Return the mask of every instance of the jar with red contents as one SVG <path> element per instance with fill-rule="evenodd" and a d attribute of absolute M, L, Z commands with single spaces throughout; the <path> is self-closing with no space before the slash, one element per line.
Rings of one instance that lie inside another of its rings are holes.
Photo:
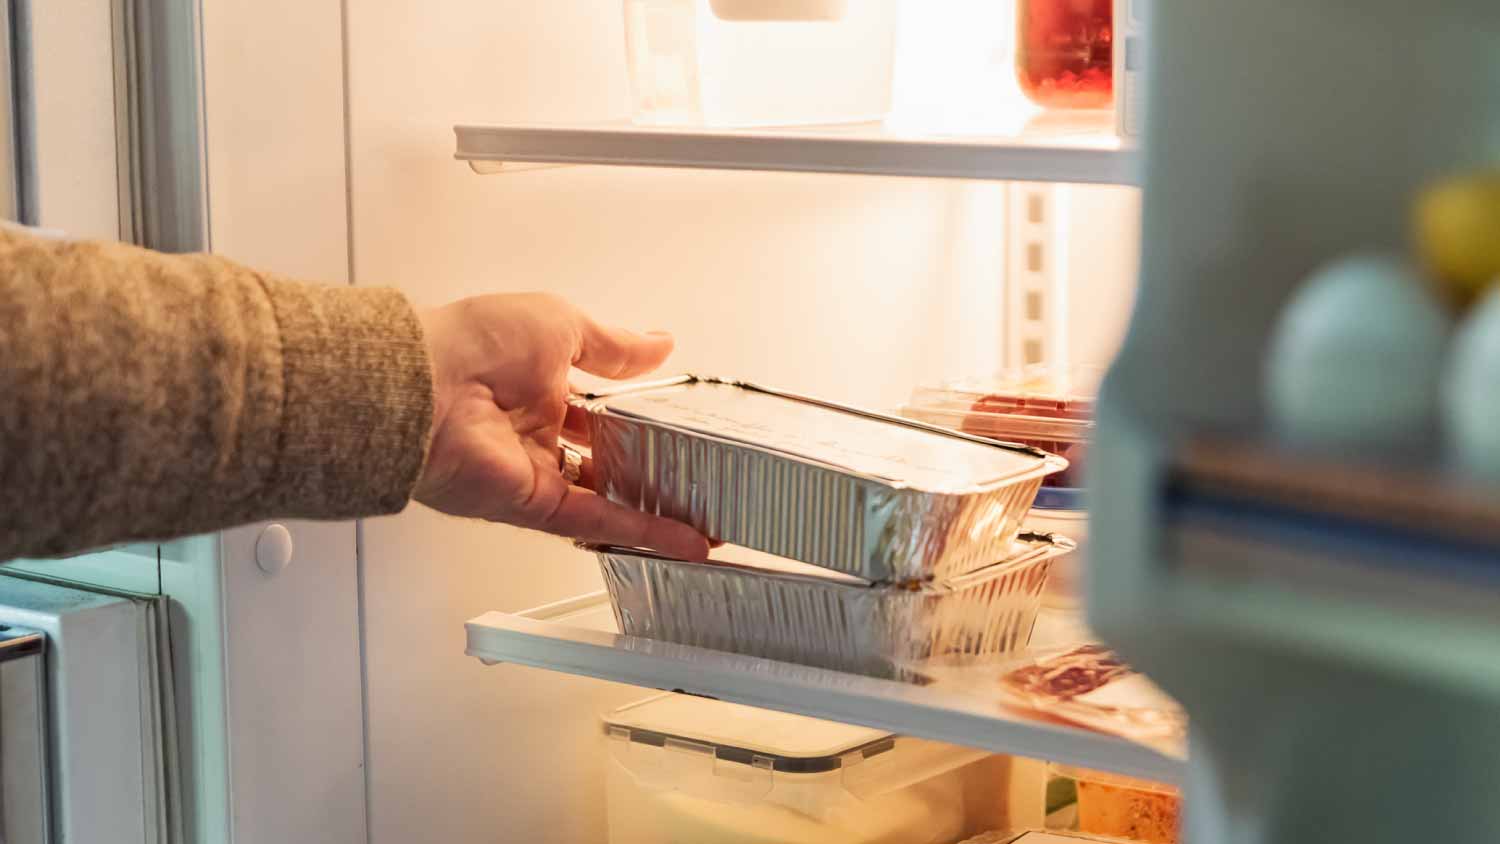
<path fill-rule="evenodd" d="M 1113 0 L 1017 0 L 1018 14 L 1017 43 L 1017 74 L 1023 93 L 1036 104 L 1051 108 L 1105 109 L 1113 103 Z"/>

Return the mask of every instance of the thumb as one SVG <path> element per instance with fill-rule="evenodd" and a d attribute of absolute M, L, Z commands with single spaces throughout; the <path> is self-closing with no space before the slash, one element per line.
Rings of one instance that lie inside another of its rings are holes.
<path fill-rule="evenodd" d="M 650 372 L 662 364 L 670 354 L 674 346 L 673 338 L 666 332 L 637 333 L 626 329 L 601 325 L 586 317 L 580 317 L 580 344 L 574 364 L 579 368 L 592 374 L 612 379 L 628 378 Z"/>

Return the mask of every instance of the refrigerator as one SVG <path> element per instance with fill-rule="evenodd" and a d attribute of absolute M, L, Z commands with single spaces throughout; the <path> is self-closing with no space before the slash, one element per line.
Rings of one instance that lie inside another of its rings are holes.
<path fill-rule="evenodd" d="M 1475 0 L 1239 4 L 1180 0 L 1116 3 L 1115 110 L 1049 111 L 1028 103 L 1015 74 L 1018 11 L 1013 0 L 904 0 L 895 16 L 888 115 L 882 123 L 741 128 L 640 124 L 635 6 L 711 6 L 652 0 L 266 0 L 10 0 L 9 218 L 67 235 L 119 239 L 169 251 L 208 251 L 311 282 L 399 288 L 419 308 L 487 292 L 542 290 L 563 295 L 600 320 L 677 337 L 666 371 L 717 374 L 896 414 L 918 388 L 1028 366 L 1105 370 L 1089 479 L 1088 611 L 1044 611 L 1035 645 L 1067 641 L 1085 624 L 1184 704 L 1193 725 L 1187 748 L 1144 744 L 1003 706 L 976 679 L 963 693 L 620 635 L 593 556 L 555 538 L 442 515 L 414 503 L 399 515 L 348 523 L 281 522 L 4 568 L 26 585 L 148 603 L 162 628 L 170 671 L 159 762 L 141 780 L 169 782 L 158 820 L 114 841 L 610 841 L 608 715 L 660 692 L 683 693 L 968 749 L 962 835 L 1046 827 L 1048 777 L 1061 764 L 1184 787 L 1184 841 L 1323 841 L 1488 840 L 1482 783 L 1493 782 L 1492 672 L 1462 669 L 1495 645 L 1491 594 L 1428 560 L 1448 552 L 1434 545 L 1407 554 L 1385 530 L 1410 507 L 1339 509 L 1348 484 L 1294 497 L 1241 484 L 1193 458 L 1200 433 L 1258 443 L 1260 361 L 1278 310 L 1307 271 L 1344 249 L 1402 244 L 1404 197 L 1443 169 L 1492 160 L 1500 117 L 1500 7 Z M 51 781 L 53 841 L 67 790 Z M 1327 517 L 1317 542 L 1286 528 Z"/>

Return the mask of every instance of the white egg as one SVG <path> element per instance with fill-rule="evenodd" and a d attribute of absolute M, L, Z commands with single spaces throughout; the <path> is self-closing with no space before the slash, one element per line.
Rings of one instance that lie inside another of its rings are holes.
<path fill-rule="evenodd" d="M 1423 281 L 1405 262 L 1379 255 L 1350 257 L 1315 272 L 1289 302 L 1273 331 L 1266 367 L 1268 411 L 1279 435 L 1306 444 L 1348 447 L 1410 444 L 1436 432 L 1439 387 L 1450 324 L 1447 313 L 1427 289 Z"/>
<path fill-rule="evenodd" d="M 1492 478 L 1500 478 L 1500 287 L 1493 288 L 1463 323 L 1454 341 L 1442 388 L 1443 425 L 1452 451 L 1463 469 Z"/>

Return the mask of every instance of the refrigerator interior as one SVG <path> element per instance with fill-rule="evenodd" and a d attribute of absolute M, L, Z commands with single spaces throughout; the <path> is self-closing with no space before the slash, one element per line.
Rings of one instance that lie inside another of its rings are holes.
<path fill-rule="evenodd" d="M 1138 208 L 1134 188 L 611 167 L 509 168 L 483 178 L 453 157 L 455 124 L 621 123 L 628 111 L 619 6 L 612 0 L 222 2 L 201 3 L 205 190 L 211 248 L 265 269 L 333 283 L 396 284 L 422 305 L 486 290 L 546 289 L 570 297 L 602 319 L 676 332 L 680 350 L 668 367 L 744 377 L 886 409 L 922 382 L 992 371 L 1038 342 L 1047 360 L 1101 364 L 1112 357 L 1134 305 Z M 1256 415 L 1255 367 L 1275 310 L 1305 269 L 1354 243 L 1396 244 L 1405 192 L 1442 168 L 1476 159 L 1496 120 L 1474 87 L 1495 75 L 1497 12 L 1486 0 L 1446 0 L 1439 13 L 1381 0 L 1351 25 L 1339 3 L 1283 11 L 1181 0 L 1169 28 L 1153 32 L 1151 64 L 1188 62 L 1213 52 L 1212 74 L 1169 73 L 1151 81 L 1171 132 L 1152 138 L 1142 309 L 1101 407 L 1107 502 L 1092 514 L 1112 550 L 1108 578 L 1095 582 L 1095 623 L 1170 687 L 1206 689 L 1221 747 L 1195 753 L 1193 776 L 1219 804 L 1199 814 L 1202 832 L 1265 803 L 1259 784 L 1273 781 L 1312 800 L 1351 771 L 1377 778 L 1385 757 L 1422 758 L 1432 745 L 1418 728 L 1389 743 L 1363 740 L 1375 718 L 1343 719 L 1349 687 L 1383 701 L 1393 723 L 1415 708 L 1467 766 L 1470 806 L 1493 804 L 1481 790 L 1494 756 L 1470 728 L 1493 707 L 1472 666 L 1494 652 L 1487 619 L 1437 610 L 1422 616 L 1424 633 L 1356 665 L 1347 660 L 1402 633 L 1356 600 L 1164 576 L 1153 494 L 1169 455 L 1161 433 Z M 224 838 L 293 840 L 316 827 L 330 840 L 494 839 L 597 840 L 603 823 L 598 714 L 645 694 L 641 689 L 509 665 L 489 668 L 465 654 L 464 620 L 501 610 L 516 633 L 540 617 L 522 611 L 598 590 L 593 563 L 556 540 L 440 517 L 416 506 L 401 516 L 354 525 L 298 525 L 298 563 L 272 579 L 254 567 L 255 526 L 164 548 L 155 562 L 88 572 L 89 558 L 68 565 L 91 582 L 143 575 L 173 599 L 174 668 L 181 668 L 186 824 Z M 36 52 L 39 223 L 81 235 L 130 239 L 109 35 L 120 2 L 31 3 L 36 37 L 70 47 Z M 1015 132 L 979 85 L 933 85 L 973 67 L 953 58 L 944 76 L 897 78 L 898 131 L 975 123 Z M 997 166 L 1045 165 L 1049 178 L 1130 182 L 1134 150 L 1117 144 L 1078 158 L 1002 156 Z M 1266 686 L 1270 670 L 1290 689 L 1322 684 L 1322 707 L 1290 695 L 1249 730 L 1235 680 Z M 1265 730 L 1337 713 L 1314 766 L 1302 746 L 1260 742 Z M 1039 275 L 1049 277 L 1049 330 L 1022 337 L 1015 294 Z M 1099 749 L 1097 737 L 1031 727 L 1001 737 L 1034 748 Z M 555 630 L 540 638 L 619 668 L 628 654 Z M 1380 783 L 1397 803 L 1429 786 L 1420 764 Z M 1009 4 L 953 1 L 941 8 L 1007 26 Z M 1328 812 L 1326 802 L 1306 812 L 1403 833 L 1379 812 Z M 750 691 L 729 660 L 711 664 L 714 682 Z M 1339 798 L 1357 810 L 1372 800 L 1354 778 Z M 1049 226 L 1024 228 L 1038 190 Z M 848 701 L 849 689 L 811 685 L 800 692 Z M 1285 660 L 1289 645 L 1321 654 L 1319 663 Z M 1347 748 L 1360 747 L 1372 764 L 1352 765 Z M 1225 635 L 1250 647 L 1214 651 Z M 999 729 L 997 718 L 950 722 Z M 1315 623 L 1280 625 L 1291 611 Z M 1484 825 L 1446 831 L 1482 837 Z M 1200 547 L 1187 562 L 1218 558 Z M 1391 590 L 1409 611 L 1413 593 Z"/>
<path fill-rule="evenodd" d="M 621 19 L 613 2 L 554 3 L 361 4 L 348 10 L 349 116 L 354 279 L 359 284 L 396 284 L 423 305 L 488 291 L 542 289 L 564 295 L 604 321 L 674 332 L 679 348 L 665 370 L 722 373 L 872 407 L 895 408 L 919 382 L 996 370 L 1002 363 L 1007 189 L 1005 184 L 790 174 L 579 167 L 532 170 L 481 178 L 448 157 L 453 122 L 476 120 L 552 121 L 625 115 Z M 371 831 L 374 840 L 406 840 L 437 828 L 458 840 L 484 840 L 496 830 L 554 840 L 596 840 L 602 827 L 602 764 L 594 722 L 601 710 L 640 696 L 640 690 L 509 666 L 488 670 L 464 655 L 460 621 L 490 609 L 518 610 L 600 588 L 594 562 L 556 540 L 439 516 L 415 505 L 400 517 L 364 523 L 362 560 L 368 702 Z M 1130 188 L 1053 187 L 1071 213 L 1063 229 L 1074 358 L 1105 363 L 1120 335 L 1130 305 L 1135 195 Z"/>
<path fill-rule="evenodd" d="M 1026 267 L 1025 254 L 1008 245 L 1012 206 L 1040 190 L 1054 216 L 1046 258 L 1061 312 L 1049 357 L 1106 364 L 1124 332 L 1133 297 L 1138 195 L 1131 187 L 604 167 L 538 168 L 481 177 L 453 158 L 453 125 L 479 121 L 561 122 L 623 119 L 629 110 L 619 4 L 605 0 L 421 3 L 405 0 L 350 4 L 279 1 L 250 8 L 204 3 L 204 81 L 211 240 L 214 251 L 269 269 L 321 281 L 398 286 L 422 307 L 488 291 L 546 290 L 569 298 L 603 321 L 673 332 L 679 348 L 664 369 L 738 376 L 879 409 L 895 409 L 918 383 L 996 371 L 1007 359 L 1007 280 Z M 365 802 L 370 840 L 527 838 L 566 841 L 599 840 L 603 829 L 603 771 L 597 720 L 601 712 L 645 695 L 637 688 L 512 666 L 487 668 L 465 654 L 463 621 L 491 610 L 518 611 L 599 589 L 594 561 L 555 539 L 441 516 L 414 504 L 402 515 L 360 524 L 357 584 L 334 566 L 296 573 L 305 594 L 339 595 L 318 623 L 340 643 L 356 625 L 361 635 L 365 705 Z M 957 4 L 1008 26 L 1008 15 L 970 3 Z M 353 586 L 361 598 L 356 618 L 341 595 Z"/>

